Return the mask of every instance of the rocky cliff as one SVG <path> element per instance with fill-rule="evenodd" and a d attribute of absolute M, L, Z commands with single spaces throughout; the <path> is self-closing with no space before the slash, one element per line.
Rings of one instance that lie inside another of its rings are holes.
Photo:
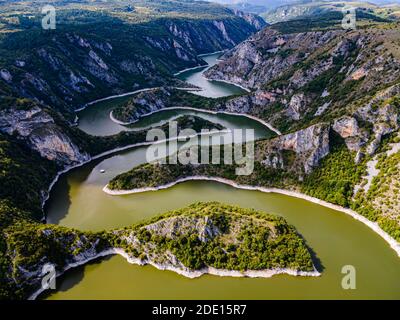
<path fill-rule="evenodd" d="M 397 45 L 393 45 L 398 37 L 394 29 L 386 29 L 382 32 L 375 28 L 368 28 L 362 31 L 345 32 L 341 30 L 316 31 L 293 33 L 284 33 L 268 27 L 227 53 L 219 64 L 207 71 L 207 78 L 230 81 L 255 90 L 247 96 L 233 99 L 222 105 L 220 109 L 241 110 L 262 118 L 283 132 L 300 129 L 310 123 L 335 119 L 342 115 L 350 115 L 363 105 L 373 105 L 376 98 L 380 96 L 388 98 L 396 95 L 396 89 L 389 89 L 400 80 L 400 58 Z"/>
<path fill-rule="evenodd" d="M 53 107 L 72 119 L 74 110 L 85 103 L 105 96 L 127 92 L 143 87 L 152 87 L 168 84 L 177 84 L 184 86 L 179 80 L 173 78 L 172 74 L 186 68 L 205 64 L 198 54 L 231 48 L 265 25 L 261 18 L 216 6 L 207 7 L 201 3 L 194 6 L 187 2 L 182 3 L 181 9 L 184 13 L 166 10 L 165 6 L 174 8 L 174 4 L 167 2 L 160 4 L 144 1 L 141 6 L 148 7 L 149 11 L 140 12 L 119 10 L 118 5 L 113 9 L 105 8 L 109 15 L 96 14 L 102 4 L 90 11 L 77 11 L 67 6 L 59 14 L 61 22 L 57 25 L 57 32 L 41 32 L 39 19 L 37 24 L 20 24 L 20 32 L 6 32 L 0 43 L 0 49 L 3 53 L 0 65 L 0 90 L 10 95 L 34 99 Z M 38 20 L 37 12 L 32 12 L 32 17 Z M 90 24 L 86 21 L 87 15 L 91 17 Z"/>
<path fill-rule="evenodd" d="M 15 136 L 19 139 L 24 141 L 28 146 L 39 153 L 42 157 L 55 162 L 62 167 L 65 167 L 81 163 L 90 159 L 88 152 L 80 150 L 80 147 L 72 141 L 63 128 L 57 125 L 51 115 L 37 105 L 31 109 L 25 110 L 8 109 L 0 111 L 0 132 Z"/>
<path fill-rule="evenodd" d="M 256 154 L 255 159 L 268 167 L 275 169 L 280 169 L 295 172 L 300 176 L 311 173 L 313 169 L 317 167 L 322 159 L 329 154 L 330 148 L 330 141 L 329 136 L 330 128 L 329 124 L 321 123 L 302 130 L 275 138 L 271 140 L 264 141 L 257 143 Z"/>
<path fill-rule="evenodd" d="M 143 116 L 163 109 L 169 107 L 179 106 L 178 102 L 171 101 L 172 91 L 166 88 L 158 88 L 153 90 L 142 92 L 136 95 L 130 99 L 122 106 L 118 108 L 114 109 L 112 113 L 114 118 L 120 121 L 127 123 L 133 123 L 139 120 Z"/>
<path fill-rule="evenodd" d="M 275 79 L 295 64 L 305 59 L 312 52 L 328 43 L 338 35 L 339 31 L 318 32 L 306 33 L 284 34 L 270 27 L 269 27 L 251 37 L 233 49 L 229 51 L 221 58 L 221 62 L 209 70 L 205 74 L 208 78 L 217 80 L 220 79 L 230 81 L 252 89 L 259 88 L 263 85 Z"/>
<path fill-rule="evenodd" d="M 88 232 L 82 232 L 57 226 L 25 222 L 16 226 L 12 226 L 2 230 L 7 237 L 9 248 L 7 259 L 7 273 L 3 274 L 2 283 L 2 289 L 10 288 L 9 298 L 19 299 L 36 298 L 37 294 L 43 291 L 43 283 L 49 285 L 56 279 L 51 277 L 53 271 L 57 277 L 68 269 L 84 264 L 100 256 L 104 255 L 103 252 L 111 248 L 105 237 L 101 237 L 101 235 Z"/>

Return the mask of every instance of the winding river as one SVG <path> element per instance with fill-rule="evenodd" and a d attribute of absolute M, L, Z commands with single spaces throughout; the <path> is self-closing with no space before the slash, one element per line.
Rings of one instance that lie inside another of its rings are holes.
<path fill-rule="evenodd" d="M 149 266 L 130 265 L 121 256 L 114 256 L 71 270 L 57 280 L 57 290 L 43 297 L 49 299 L 335 299 L 400 299 L 400 259 L 384 240 L 363 224 L 340 212 L 300 199 L 278 194 L 241 190 L 214 182 L 191 181 L 180 184 L 166 190 L 122 196 L 109 196 L 101 190 L 107 182 L 116 175 L 144 162 L 146 148 L 134 148 L 95 161 L 62 175 L 54 187 L 46 207 L 48 222 L 70 227 L 94 231 L 126 226 L 169 210 L 180 208 L 197 201 L 218 201 L 265 211 L 283 216 L 302 234 L 320 262 L 322 277 L 297 277 L 281 275 L 266 279 L 235 278 L 206 275 L 196 279 L 188 279 L 169 271 L 161 271 Z M 80 128 L 90 133 L 106 135 L 120 131 L 122 127 L 110 122 L 107 114 L 121 99 L 91 106 L 80 113 Z M 271 133 L 254 120 L 237 116 L 198 114 L 198 115 L 223 124 L 229 128 L 257 127 L 257 136 L 264 137 Z M 208 82 L 201 94 L 213 96 L 217 94 L 225 95 L 237 93 L 237 87 L 230 92 L 224 84 L 206 81 L 201 75 L 204 70 L 198 70 L 180 74 L 183 79 L 201 79 Z M 345 264 L 356 267 L 356 290 L 342 290 L 341 282 L 344 275 L 340 272 Z M 176 115 L 165 110 L 135 124 L 136 128 L 147 127 L 167 120 Z M 210 63 L 214 63 L 218 55 L 211 55 L 204 58 Z"/>

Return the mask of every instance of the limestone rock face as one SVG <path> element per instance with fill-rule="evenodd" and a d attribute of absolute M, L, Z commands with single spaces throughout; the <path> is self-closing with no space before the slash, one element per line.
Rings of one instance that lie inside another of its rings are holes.
<path fill-rule="evenodd" d="M 80 151 L 79 147 L 75 144 L 72 141 L 54 121 L 50 115 L 37 106 L 29 110 L 17 110 L 11 109 L 0 111 L 0 131 L 11 135 L 15 135 L 26 142 L 29 147 L 39 152 L 41 156 L 50 160 L 55 161 L 62 166 L 68 166 L 80 163 L 91 158 L 86 152 Z"/>
<path fill-rule="evenodd" d="M 284 168 L 302 174 L 302 173 L 309 174 L 329 152 L 329 135 L 330 125 L 326 123 L 321 123 L 296 132 L 281 136 L 265 142 L 256 150 L 256 158 L 266 165 L 275 168 Z M 292 153 L 294 157 L 292 160 L 288 160 L 288 154 Z"/>
<path fill-rule="evenodd" d="M 356 119 L 351 117 L 341 117 L 343 118 L 336 119 L 333 125 L 333 129 L 343 138 L 347 138 L 357 136 L 359 133 L 359 128 Z"/>
<path fill-rule="evenodd" d="M 385 103 L 379 107 L 379 105 L 387 99 L 396 95 L 400 92 L 400 86 L 396 85 L 378 93 L 370 102 L 356 111 L 355 115 L 364 121 L 369 122 L 372 126 L 374 135 L 372 141 L 367 145 L 366 151 L 369 155 L 373 155 L 379 146 L 383 136 L 394 132 L 399 129 L 400 114 L 398 109 L 392 103 Z"/>
<path fill-rule="evenodd" d="M 198 233 L 200 241 L 206 242 L 222 233 L 219 229 L 214 223 L 214 221 L 207 216 L 203 217 L 194 218 L 190 217 L 179 217 L 162 220 L 156 223 L 146 226 L 145 229 L 151 231 L 155 234 L 163 237 L 174 238 L 182 234 L 188 233 L 193 234 Z"/>
<path fill-rule="evenodd" d="M 251 13 L 244 12 L 239 10 L 233 9 L 234 14 L 239 17 L 242 18 L 251 25 L 257 30 L 260 30 L 268 24 L 259 16 Z"/>
<path fill-rule="evenodd" d="M 292 96 L 288 106 L 287 111 L 288 116 L 294 120 L 300 120 L 302 114 L 307 104 L 306 98 L 304 94 L 303 93 L 299 93 Z"/>
<path fill-rule="evenodd" d="M 219 105 L 218 108 L 219 111 L 223 111 L 241 113 L 246 113 L 256 115 L 262 108 L 264 106 L 268 105 L 276 100 L 276 94 L 265 90 L 258 90 L 249 95 L 247 95 L 236 98 L 231 99 Z"/>
<path fill-rule="evenodd" d="M 313 32 L 289 34 L 281 34 L 277 31 L 270 28 L 266 28 L 240 44 L 222 57 L 222 62 L 210 69 L 205 73 L 206 77 L 215 80 L 225 80 L 233 82 L 252 89 L 260 89 L 262 85 L 277 78 L 295 64 L 303 60 L 314 50 L 327 43 L 339 33 L 335 31 L 321 32 Z M 330 68 L 332 64 L 332 58 L 325 61 L 321 61 L 320 65 L 309 69 L 309 74 L 295 74 L 293 82 L 303 83 L 305 78 L 315 78 L 317 75 Z"/>
<path fill-rule="evenodd" d="M 362 146 L 368 141 L 369 136 L 367 132 L 359 128 L 358 123 L 356 119 L 352 117 L 341 117 L 343 118 L 336 119 L 333 124 L 332 128 L 336 132 L 344 139 L 349 150 L 354 151 L 359 151 Z"/>
<path fill-rule="evenodd" d="M 225 25 L 223 21 L 213 21 L 214 26 L 220 31 L 224 40 L 231 43 L 231 44 L 235 45 L 235 43 L 229 36 L 226 29 Z"/>
<path fill-rule="evenodd" d="M 40 260 L 36 259 L 33 263 L 25 263 L 23 258 L 17 263 L 13 264 L 13 276 L 18 285 L 38 290 L 41 286 L 43 275 L 43 270 L 47 270 L 44 268 L 49 265 L 54 266 L 58 276 L 65 268 L 73 267 L 87 262 L 97 257 L 110 248 L 104 245 L 104 241 L 97 237 L 88 236 L 81 232 L 77 231 L 62 229 L 55 227 L 43 225 L 40 229 L 32 238 L 47 244 L 52 248 L 60 247 L 64 249 L 61 254 L 63 259 L 54 260 L 54 255 L 50 251 L 46 254 L 41 256 Z M 21 245 L 15 249 L 14 254 L 18 257 L 25 257 L 27 254 Z"/>
<path fill-rule="evenodd" d="M 0 77 L 7 82 L 11 82 L 13 78 L 12 77 L 12 76 L 8 70 L 4 69 L 0 70 Z"/>

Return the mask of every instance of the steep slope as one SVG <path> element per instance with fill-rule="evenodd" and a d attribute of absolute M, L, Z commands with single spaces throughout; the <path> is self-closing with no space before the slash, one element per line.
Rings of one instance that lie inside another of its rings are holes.
<path fill-rule="evenodd" d="M 109 189 L 128 189 L 160 186 L 192 176 L 219 177 L 247 185 L 291 189 L 352 209 L 374 222 L 398 241 L 400 228 L 397 174 L 398 170 L 395 160 L 399 152 L 398 139 L 400 120 L 400 72 L 399 23 L 374 23 L 359 30 L 347 31 L 331 27 L 317 31 L 285 32 L 281 27 L 271 26 L 263 30 L 225 54 L 222 62 L 205 73 L 209 78 L 233 82 L 253 89 L 249 94 L 220 101 L 207 107 L 215 110 L 249 114 L 260 118 L 281 131 L 282 135 L 273 139 L 255 142 L 254 172 L 248 176 L 235 176 L 235 165 L 166 166 L 148 165 L 138 167 L 110 182 Z M 287 23 L 286 29 L 290 29 L 297 21 Z M 153 176 L 150 181 L 139 178 Z"/>
<path fill-rule="evenodd" d="M 352 114 L 362 105 L 397 94 L 396 87 L 389 89 L 399 81 L 399 49 L 397 42 L 399 27 L 396 23 L 379 27 L 371 27 L 358 31 L 346 32 L 342 30 L 315 31 L 295 33 L 282 33 L 270 27 L 260 32 L 225 55 L 225 60 L 205 73 L 209 78 L 230 81 L 252 88 L 255 92 L 227 103 L 227 108 L 232 109 L 236 105 L 247 109 L 251 113 L 265 119 L 282 131 L 291 130 L 323 120 L 331 120 L 343 114 Z M 264 97 L 257 101 L 256 97 Z"/>
<path fill-rule="evenodd" d="M 46 103 L 72 118 L 73 111 L 86 102 L 109 95 L 130 91 L 140 88 L 181 82 L 172 78 L 172 74 L 184 68 L 205 64 L 198 54 L 231 48 L 265 25 L 262 19 L 252 15 L 230 10 L 220 6 L 188 1 L 166 1 L 159 4 L 153 1 L 126 1 L 111 6 L 107 3 L 86 1 L 81 4 L 54 3 L 57 8 L 57 30 L 41 30 L 40 3 L 25 3 L 12 6 L 0 5 L 5 9 L 0 16 L 1 25 L 0 50 L 0 89 L 9 95 L 26 97 Z"/>
<path fill-rule="evenodd" d="M 349 1 L 309 1 L 297 1 L 291 4 L 283 5 L 267 11 L 261 14 L 264 19 L 270 23 L 274 23 L 298 19 L 306 17 L 314 17 L 323 16 L 329 14 L 335 14 L 337 13 L 342 14 L 342 10 L 345 6 L 350 7 L 357 8 L 357 12 L 358 16 L 375 15 L 379 16 L 382 12 L 382 10 L 379 6 L 369 2 L 347 0 Z"/>

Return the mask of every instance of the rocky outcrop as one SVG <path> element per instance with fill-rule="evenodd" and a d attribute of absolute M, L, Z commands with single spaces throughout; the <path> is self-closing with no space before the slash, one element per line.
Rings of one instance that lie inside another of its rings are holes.
<path fill-rule="evenodd" d="M 382 137 L 398 130 L 399 129 L 400 115 L 400 111 L 398 107 L 398 103 L 394 100 L 400 92 L 400 85 L 395 85 L 377 93 L 368 103 L 361 107 L 355 112 L 354 116 L 368 123 L 372 126 L 372 139 L 368 144 L 366 148 L 366 154 L 373 155 L 381 143 Z"/>
<path fill-rule="evenodd" d="M 264 90 L 256 90 L 253 94 L 249 95 L 245 95 L 240 97 L 228 100 L 225 102 L 218 105 L 217 108 L 221 111 L 250 114 L 256 115 L 260 108 L 260 107 L 265 106 L 275 101 L 275 94 L 269 92 Z"/>
<path fill-rule="evenodd" d="M 360 161 L 366 153 L 371 156 L 374 155 L 381 143 L 383 136 L 396 132 L 399 128 L 400 115 L 398 107 L 398 103 L 395 99 L 399 92 L 400 88 L 397 84 L 377 93 L 369 102 L 356 110 L 352 116 L 345 116 L 334 120 L 332 129 L 340 135 L 344 140 L 349 150 L 357 152 L 356 158 L 356 162 Z M 359 122 L 364 124 L 360 127 Z"/>
<path fill-rule="evenodd" d="M 13 78 L 12 77 L 12 76 L 8 70 L 7 69 L 3 69 L 1 70 L 0 71 L 0 76 L 3 80 L 7 82 L 11 82 Z"/>
<path fill-rule="evenodd" d="M 302 93 L 298 93 L 300 94 L 295 94 L 291 97 L 290 101 L 286 110 L 289 117 L 294 120 L 300 120 L 301 116 L 304 112 L 307 105 L 308 100 L 307 102 L 305 95 Z"/>
<path fill-rule="evenodd" d="M 39 107 L 35 107 L 27 110 L 19 110 L 11 109 L 0 111 L 0 131 L 7 134 L 16 136 L 20 139 L 24 140 L 30 148 L 37 151 L 43 157 L 49 160 L 55 161 L 62 166 L 68 166 L 80 163 L 86 161 L 90 158 L 89 154 L 80 150 L 79 148 L 64 131 L 64 130 L 57 125 L 52 117 Z"/>
<path fill-rule="evenodd" d="M 222 80 L 234 82 L 248 88 L 258 89 L 264 84 L 276 79 L 292 66 L 308 57 L 313 51 L 325 45 L 341 32 L 337 31 L 300 33 L 290 34 L 282 34 L 271 28 L 266 28 L 242 43 L 222 57 L 223 61 L 206 72 L 205 75 L 209 78 L 215 80 Z M 315 78 L 320 73 L 329 68 L 329 62 L 321 62 L 324 64 L 314 69 L 308 69 L 309 74 L 301 77 Z M 293 82 L 300 81 L 300 75 L 295 75 Z"/>
<path fill-rule="evenodd" d="M 369 137 L 368 132 L 358 127 L 358 123 L 356 119 L 352 117 L 341 117 L 343 118 L 336 119 L 333 124 L 332 128 L 336 132 L 344 139 L 348 149 L 351 151 L 359 151 L 362 146 L 368 141 Z"/>
<path fill-rule="evenodd" d="M 180 70 L 206 64 L 197 54 L 212 52 L 231 48 L 258 30 L 263 26 L 262 19 L 246 14 L 218 8 L 212 15 L 207 14 L 209 9 L 202 5 L 203 9 L 196 7 L 191 17 L 189 6 L 186 19 L 175 18 L 173 13 L 169 18 L 156 20 L 156 16 L 163 13 L 151 10 L 153 16 L 145 24 L 138 23 L 133 27 L 131 21 L 120 22 L 116 17 L 112 30 L 108 28 L 109 22 L 104 22 L 101 17 L 94 16 L 91 23 L 94 27 L 89 30 L 77 20 L 70 21 L 74 28 L 69 28 L 68 14 L 65 22 L 66 28 L 50 37 L 44 34 L 34 34 L 32 44 L 25 49 L 9 51 L 14 59 L 0 63 L 0 90 L 12 91 L 18 96 L 34 99 L 55 109 L 71 120 L 74 116 L 73 111 L 88 102 L 108 96 L 129 92 L 141 87 L 152 87 L 178 84 L 183 87 L 183 83 L 172 75 Z M 21 30 L 21 34 L 27 31 L 26 37 L 30 37 L 29 30 Z M 7 46 L 3 46 L 1 50 L 8 50 Z M 157 28 L 152 27 L 153 23 L 157 23 Z M 157 7 L 156 2 L 150 5 Z M 156 31 L 148 32 L 149 28 Z"/>
<path fill-rule="evenodd" d="M 245 20 L 257 30 L 260 30 L 266 26 L 267 24 L 262 17 L 259 16 L 254 14 L 235 9 L 232 9 L 235 15 Z"/>
<path fill-rule="evenodd" d="M 296 132 L 285 135 L 257 144 L 256 155 L 256 159 L 265 165 L 273 168 L 286 169 L 290 171 L 294 171 L 300 174 L 304 173 L 309 174 L 329 152 L 329 137 L 330 125 L 325 123 L 321 123 Z M 290 152 L 294 153 L 292 158 Z"/>
<path fill-rule="evenodd" d="M 208 215 L 203 217 L 175 217 L 167 219 L 162 220 L 157 223 L 151 224 L 145 227 L 144 228 L 157 236 L 172 238 L 177 238 L 181 234 L 198 234 L 199 240 L 205 242 L 223 233 L 215 224 L 215 222 Z"/>
<path fill-rule="evenodd" d="M 110 254 L 110 248 L 106 240 L 102 239 L 100 235 L 86 233 L 68 229 L 57 226 L 47 226 L 44 224 L 25 224 L 22 230 L 7 233 L 7 238 L 16 242 L 10 242 L 9 250 L 12 254 L 13 263 L 10 266 L 9 273 L 1 280 L 13 283 L 20 295 L 22 294 L 25 299 L 29 298 L 36 299 L 37 295 L 44 291 L 43 284 L 51 285 L 51 271 L 55 272 L 54 276 L 59 276 L 69 269 L 79 266 L 99 257 Z M 36 248 L 33 246 L 20 246 L 21 239 L 29 239 L 40 246 Z"/>

